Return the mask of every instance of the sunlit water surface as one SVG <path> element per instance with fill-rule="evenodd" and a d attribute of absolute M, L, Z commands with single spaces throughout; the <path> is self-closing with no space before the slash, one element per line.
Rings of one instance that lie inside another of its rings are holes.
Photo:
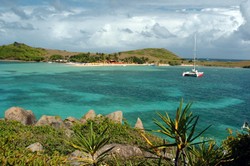
<path fill-rule="evenodd" d="M 122 110 L 125 118 L 133 127 L 138 117 L 141 118 L 146 129 L 158 129 L 152 120 L 157 117 L 156 112 L 167 112 L 173 117 L 182 97 L 184 99 L 184 103 L 193 102 L 191 109 L 194 114 L 200 116 L 198 124 L 198 131 L 211 124 L 213 126 L 202 136 L 214 138 L 219 142 L 228 135 L 226 129 L 230 128 L 234 130 L 239 130 L 244 121 L 249 120 L 250 114 L 250 70 L 238 68 L 224 68 L 200 67 L 199 69 L 205 72 L 205 76 L 201 78 L 181 77 L 182 72 L 191 68 L 187 67 L 159 67 L 155 66 L 97 67 L 78 67 L 62 64 L 34 63 L 20 63 L 0 62 L 0 118 L 3 118 L 5 110 L 13 106 L 18 106 L 33 111 L 37 119 L 44 115 L 58 115 L 64 118 L 71 116 L 81 118 L 88 110 L 93 109 L 98 114 L 108 114 L 118 110 Z"/>

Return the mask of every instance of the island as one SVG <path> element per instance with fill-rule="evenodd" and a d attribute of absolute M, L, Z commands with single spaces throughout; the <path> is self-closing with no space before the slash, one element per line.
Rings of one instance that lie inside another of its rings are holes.
<path fill-rule="evenodd" d="M 97 52 L 96 53 L 84 52 L 71 52 L 64 50 L 57 50 L 41 48 L 37 48 L 29 46 L 23 43 L 14 42 L 13 44 L 5 45 L 0 46 L 0 60 L 30 62 L 47 62 L 51 63 L 54 62 L 59 63 L 82 64 L 84 64 L 80 66 L 89 65 L 101 66 L 116 65 L 126 65 L 137 64 L 165 66 L 165 65 L 174 66 L 178 65 L 181 66 L 190 66 L 194 63 L 192 59 L 185 59 L 166 49 L 162 48 L 149 48 L 119 52 L 109 54 Z M 208 66 L 229 67 L 233 67 L 250 68 L 250 60 L 236 60 L 238 61 L 224 60 L 225 61 L 217 60 L 201 59 L 196 61 L 196 65 L 201 66 Z"/>

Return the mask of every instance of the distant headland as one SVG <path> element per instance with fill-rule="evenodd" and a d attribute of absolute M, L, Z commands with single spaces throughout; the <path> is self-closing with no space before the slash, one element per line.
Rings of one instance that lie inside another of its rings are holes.
<path fill-rule="evenodd" d="M 0 60 L 16 61 L 31 62 L 48 62 L 67 63 L 76 64 L 79 66 L 91 66 L 128 65 L 148 64 L 153 65 L 167 65 L 174 66 L 178 65 L 183 66 L 188 66 L 193 64 L 193 60 L 181 58 L 181 57 L 166 49 L 162 48 L 149 48 L 119 52 L 108 54 L 98 52 L 94 53 L 87 52 L 69 52 L 65 50 L 57 50 L 42 48 L 37 48 L 29 46 L 23 43 L 14 42 L 13 44 L 5 45 L 0 46 Z M 211 60 L 205 60 L 203 59 L 196 62 L 197 65 L 204 66 L 232 67 L 250 68 L 250 60 L 231 61 Z"/>

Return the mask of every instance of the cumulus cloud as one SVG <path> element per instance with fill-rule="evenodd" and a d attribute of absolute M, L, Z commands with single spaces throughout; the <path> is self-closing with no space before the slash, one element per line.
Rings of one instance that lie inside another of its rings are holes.
<path fill-rule="evenodd" d="M 60 11 L 64 9 L 64 5 L 62 4 L 60 0 L 53 0 L 51 4 L 55 9 Z"/>
<path fill-rule="evenodd" d="M 174 35 L 170 33 L 168 29 L 166 27 L 162 26 L 158 23 L 155 23 L 153 26 L 149 27 L 145 27 L 145 30 L 142 31 L 141 34 L 146 37 L 162 38 L 166 38 L 173 37 Z"/>
<path fill-rule="evenodd" d="M 219 1 L 215 0 L 198 2 L 194 0 L 189 0 L 185 1 L 181 0 L 172 1 L 158 0 L 154 1 L 148 0 L 142 1 L 136 1 L 106 0 L 100 1 L 96 0 L 86 1 L 76 0 L 72 1 L 66 0 L 65 1 L 55 0 L 51 2 L 46 0 L 37 2 L 30 2 L 26 0 L 18 2 L 14 1 L 10 2 L 6 1 L 4 6 L 0 7 L 0 31 L 1 37 L 5 38 L 5 41 L 0 41 L 1 45 L 12 40 L 22 42 L 35 46 L 75 51 L 111 52 L 143 48 L 144 47 L 163 47 L 169 49 L 181 56 L 189 58 L 192 54 L 192 42 L 194 33 L 198 33 L 198 41 L 200 57 L 211 57 L 217 54 L 230 55 L 232 58 L 238 51 L 245 59 L 247 52 L 242 52 L 242 48 L 249 47 L 250 32 L 250 0 L 245 1 L 240 5 L 240 0 L 236 2 L 235 0 Z M 230 45 L 231 51 L 220 49 L 226 48 Z M 25 2 L 25 5 L 19 5 Z"/>
<path fill-rule="evenodd" d="M 10 9 L 18 16 L 22 19 L 29 19 L 29 17 L 24 11 L 20 9 L 15 7 L 15 8 Z"/>
<path fill-rule="evenodd" d="M 248 41 L 250 41 L 250 0 L 246 0 L 248 1 L 243 2 L 240 7 L 240 11 L 241 11 L 243 18 L 244 16 L 245 21 L 243 25 L 241 25 L 240 30 L 240 31 L 242 35 L 243 40 Z"/>
<path fill-rule="evenodd" d="M 7 23 L 4 21 L 0 21 L 0 27 L 4 28 L 2 29 L 7 29 L 22 30 L 35 30 L 35 29 L 32 24 L 28 23 L 24 23 L 16 22 Z"/>
<path fill-rule="evenodd" d="M 130 29 L 128 28 L 124 28 L 120 30 L 123 32 L 124 32 L 132 34 L 134 32 Z"/>

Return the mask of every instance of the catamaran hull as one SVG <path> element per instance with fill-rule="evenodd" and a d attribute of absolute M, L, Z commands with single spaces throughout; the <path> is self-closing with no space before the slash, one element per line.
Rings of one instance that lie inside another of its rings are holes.
<path fill-rule="evenodd" d="M 185 72 L 181 75 L 183 76 L 196 77 L 202 77 L 203 76 L 203 72 Z"/>

